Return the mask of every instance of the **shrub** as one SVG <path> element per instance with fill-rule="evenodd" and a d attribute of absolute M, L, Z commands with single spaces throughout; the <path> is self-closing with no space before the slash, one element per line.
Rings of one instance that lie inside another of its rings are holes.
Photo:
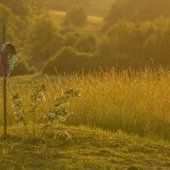
<path fill-rule="evenodd" d="M 36 72 L 37 71 L 35 67 L 30 67 L 26 61 L 22 59 L 19 59 L 17 63 L 17 68 L 16 66 L 12 72 L 11 71 L 11 76 L 21 75 L 32 74 Z"/>
<path fill-rule="evenodd" d="M 75 45 L 77 51 L 82 52 L 93 53 L 95 51 L 96 47 L 96 40 L 94 36 L 92 35 L 84 34 L 86 35 L 81 36 L 77 41 Z"/>
<path fill-rule="evenodd" d="M 73 48 L 69 47 L 66 47 L 62 48 L 60 52 L 56 54 L 53 58 L 48 61 L 47 62 L 44 67 L 43 69 L 43 73 L 51 74 L 55 74 L 56 73 L 55 69 L 56 69 L 58 73 L 59 71 L 59 73 L 64 72 L 68 73 L 73 71 L 75 67 L 75 65 L 73 65 L 73 62 L 77 55 L 77 53 Z"/>
<path fill-rule="evenodd" d="M 56 70 L 57 72 L 58 73 L 72 73 L 76 71 L 78 71 L 84 68 L 85 69 L 89 69 L 91 66 L 91 61 L 93 57 L 88 53 L 80 53 L 76 52 L 73 48 L 69 47 L 63 47 L 60 52 L 56 54 L 53 58 L 46 62 L 46 64 L 45 64 L 42 72 L 48 74 L 56 74 Z"/>
<path fill-rule="evenodd" d="M 92 35 L 91 34 L 87 34 L 79 32 L 77 32 L 73 31 L 75 32 L 70 32 L 65 35 L 64 38 L 64 45 L 67 46 L 73 47 L 76 51 L 81 52 L 90 53 L 94 53 L 95 49 L 96 51 L 97 43 L 96 38 Z"/>

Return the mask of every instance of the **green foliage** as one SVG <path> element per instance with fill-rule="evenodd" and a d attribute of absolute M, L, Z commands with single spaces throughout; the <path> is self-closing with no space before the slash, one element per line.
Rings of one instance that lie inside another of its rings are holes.
<path fill-rule="evenodd" d="M 13 0 L 0 0 L 0 3 L 6 6 L 11 9 L 11 10 L 13 14 L 18 16 L 23 19 L 27 19 L 25 18 L 30 17 L 34 15 L 40 14 L 44 13 L 41 11 L 44 11 L 47 6 L 48 2 L 48 0 L 40 1 L 42 0 L 28 0 L 30 1 L 20 0 L 15 1 Z"/>
<path fill-rule="evenodd" d="M 90 53 L 94 53 L 95 49 L 96 51 L 96 46 L 97 46 L 95 37 L 92 35 L 84 35 L 84 36 L 82 35 L 77 41 L 75 45 L 77 51 L 82 52 Z"/>
<path fill-rule="evenodd" d="M 0 0 L 0 3 L 6 6 L 11 9 L 11 10 L 13 14 L 21 17 L 21 16 L 25 18 L 29 15 L 29 2 L 22 0 L 12 1 L 14 0 L 10 1 L 12 0 Z"/>
<path fill-rule="evenodd" d="M 39 18 L 33 27 L 28 37 L 27 44 L 28 52 L 29 54 L 32 58 L 32 60 L 47 60 L 51 57 L 59 50 L 62 45 L 62 38 L 58 32 L 52 21 L 47 17 L 49 16 L 46 16 Z"/>
<path fill-rule="evenodd" d="M 170 36 L 169 32 L 170 26 L 170 20 L 168 19 L 160 18 L 151 22 L 138 22 L 136 23 L 124 21 L 119 22 L 112 26 L 107 32 L 100 45 L 99 46 L 100 62 L 105 63 L 107 66 L 109 63 L 113 66 L 125 67 L 132 66 L 136 67 L 140 66 L 153 65 L 153 61 L 155 65 L 161 64 L 165 65 L 170 62 L 169 44 Z"/>
<path fill-rule="evenodd" d="M 53 58 L 46 62 L 45 66 L 44 67 L 42 72 L 48 74 L 56 74 L 56 72 L 59 73 L 72 73 L 76 71 L 79 71 L 84 68 L 87 71 L 91 66 L 91 64 L 90 64 L 93 58 L 90 53 L 79 53 L 76 51 L 71 47 L 63 47 L 60 52 L 56 54 Z"/>
<path fill-rule="evenodd" d="M 67 12 L 67 13 L 65 17 L 63 22 L 63 26 L 69 26 L 82 27 L 86 25 L 87 21 L 87 15 L 84 10 L 83 8 L 79 7 L 75 7 L 71 9 Z"/>
<path fill-rule="evenodd" d="M 119 21 L 123 19 L 131 22 L 153 20 L 161 16 L 166 17 L 164 18 L 170 17 L 170 1 L 166 0 L 141 0 L 115 0 L 110 10 L 108 15 L 105 18 L 105 24 L 104 28 L 107 29 L 114 24 Z"/>
<path fill-rule="evenodd" d="M 15 30 L 13 30 L 14 28 L 10 26 L 12 25 L 8 23 L 6 23 L 6 26 L 10 28 L 10 29 L 14 31 L 16 37 L 15 41 L 15 45 L 18 45 L 19 48 L 24 48 L 23 42 L 27 41 L 26 40 L 26 38 L 31 29 L 33 24 L 36 17 L 42 15 L 42 14 L 47 13 L 47 1 L 49 0 L 40 1 L 42 0 L 28 0 L 30 1 L 20 0 L 15 1 L 13 0 L 0 0 L 0 4 L 2 4 L 8 8 L 9 8 L 13 15 L 15 15 L 17 18 L 17 23 L 15 24 Z M 10 41 L 12 40 L 7 37 L 7 40 Z M 7 35 L 8 33 L 9 29 L 8 31 L 7 29 Z"/>
<path fill-rule="evenodd" d="M 18 18 L 11 12 L 10 8 L 7 7 L 1 4 L 0 5 L 0 23 L 1 25 L 0 30 L 2 33 L 2 25 L 6 25 L 6 38 L 9 39 L 7 40 L 12 42 L 16 40 L 16 36 L 15 34 L 16 28 L 16 24 L 18 20 Z M 1 45 L 3 43 L 2 41 L 2 37 L 0 40 Z"/>

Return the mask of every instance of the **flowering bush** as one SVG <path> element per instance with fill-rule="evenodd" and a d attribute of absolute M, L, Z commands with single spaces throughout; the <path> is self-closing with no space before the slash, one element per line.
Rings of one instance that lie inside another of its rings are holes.
<path fill-rule="evenodd" d="M 46 86 L 47 85 L 44 84 L 40 85 L 34 86 L 34 90 L 32 94 L 30 96 L 30 105 L 29 107 L 25 107 L 22 99 L 19 94 L 20 93 L 15 93 L 11 98 L 13 103 L 12 107 L 14 111 L 14 117 L 17 122 L 19 126 L 23 127 L 24 126 L 29 137 L 41 139 L 45 133 L 48 128 L 52 128 L 54 125 L 65 122 L 67 119 L 69 115 L 73 114 L 74 113 L 69 110 L 70 105 L 69 100 L 72 97 L 76 97 L 80 96 L 80 94 L 78 90 L 74 90 L 71 88 L 67 88 L 65 92 L 58 96 L 57 96 L 53 102 L 53 104 L 49 110 L 50 111 L 43 110 L 43 115 L 42 113 L 40 118 L 38 114 L 35 114 L 39 111 L 40 105 L 41 105 L 46 102 L 46 98 L 44 94 L 45 89 L 46 91 Z M 67 139 L 71 138 L 66 132 L 63 134 L 67 134 L 66 136 L 69 136 Z"/>

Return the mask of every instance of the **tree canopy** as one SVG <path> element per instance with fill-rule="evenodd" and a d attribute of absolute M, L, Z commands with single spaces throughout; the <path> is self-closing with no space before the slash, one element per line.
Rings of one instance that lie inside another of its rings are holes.
<path fill-rule="evenodd" d="M 68 11 L 64 19 L 63 24 L 65 26 L 71 26 L 82 27 L 86 25 L 87 21 L 87 15 L 83 8 L 79 7 L 74 7 Z"/>
<path fill-rule="evenodd" d="M 112 25 L 121 20 L 125 20 L 133 22 L 142 21 L 153 20 L 161 16 L 166 18 L 169 17 L 170 17 L 170 1 L 168 0 L 115 0 L 108 14 L 105 18 L 104 21 L 105 21 L 105 25 L 104 28 L 107 29 Z"/>

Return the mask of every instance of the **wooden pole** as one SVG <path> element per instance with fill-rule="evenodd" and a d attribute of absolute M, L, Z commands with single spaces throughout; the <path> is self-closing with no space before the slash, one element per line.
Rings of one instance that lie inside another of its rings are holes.
<path fill-rule="evenodd" d="M 3 76 L 3 102 L 4 106 L 3 104 L 4 108 L 3 107 L 4 111 L 4 136 L 7 136 L 7 99 L 6 95 L 7 97 L 6 93 L 7 95 L 6 91 L 6 87 L 7 81 Z M 2 34 L 2 39 L 3 45 L 5 43 L 6 39 L 6 27 L 7 26 L 3 25 Z M 6 57 L 5 55 L 4 57 Z"/>

